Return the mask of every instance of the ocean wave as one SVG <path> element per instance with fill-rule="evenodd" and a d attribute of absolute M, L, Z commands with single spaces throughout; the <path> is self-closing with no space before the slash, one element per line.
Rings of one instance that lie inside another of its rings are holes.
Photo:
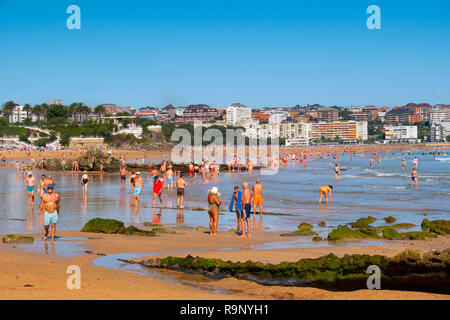
<path fill-rule="evenodd" d="M 450 158 L 437 158 L 435 159 L 441 162 L 450 162 Z"/>
<path fill-rule="evenodd" d="M 360 186 L 364 188 L 379 189 L 396 189 L 394 190 L 406 189 L 409 187 L 405 186 L 388 186 L 370 185 L 362 185 Z"/>

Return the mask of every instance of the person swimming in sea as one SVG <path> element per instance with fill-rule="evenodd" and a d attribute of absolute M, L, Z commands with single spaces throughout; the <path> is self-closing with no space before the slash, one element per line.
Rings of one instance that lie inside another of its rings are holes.
<path fill-rule="evenodd" d="M 416 185 L 417 187 L 418 183 L 418 175 L 415 167 L 414 167 L 411 172 L 411 178 L 412 182 L 411 185 Z"/>

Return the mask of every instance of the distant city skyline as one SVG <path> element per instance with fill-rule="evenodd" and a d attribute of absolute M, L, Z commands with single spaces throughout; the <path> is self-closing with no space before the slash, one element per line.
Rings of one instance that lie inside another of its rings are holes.
<path fill-rule="evenodd" d="M 40 2 L 4 0 L 0 2 L 0 38 L 3 43 L 1 52 L 0 103 L 12 100 L 20 104 L 40 104 L 59 99 L 65 104 L 81 102 L 93 107 L 107 103 L 138 108 L 147 106 L 162 107 L 171 103 L 176 107 L 194 104 L 205 104 L 218 108 L 240 103 L 250 107 L 288 107 L 310 104 L 347 106 L 357 105 L 395 106 L 409 103 L 450 104 L 450 0 L 421 1 L 355 1 L 341 2 L 326 0 L 313 3 L 282 0 L 217 2 L 202 0 L 191 2 L 177 0 L 169 2 L 132 0 L 128 1 L 46 1 Z M 66 25 L 68 5 L 77 4 L 81 10 L 81 30 L 69 30 Z M 381 10 L 381 30 L 369 30 L 366 25 L 368 5 L 377 4 Z"/>

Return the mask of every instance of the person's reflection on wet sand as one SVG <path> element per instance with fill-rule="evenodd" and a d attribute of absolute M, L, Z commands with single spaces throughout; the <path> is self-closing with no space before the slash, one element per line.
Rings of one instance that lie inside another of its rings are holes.
<path fill-rule="evenodd" d="M 161 220 L 162 208 L 159 209 L 159 213 L 157 215 L 156 211 L 156 207 L 154 207 L 154 211 L 153 216 L 152 223 L 156 224 L 160 224 L 161 222 Z"/>
<path fill-rule="evenodd" d="M 184 216 L 183 209 L 180 208 L 178 209 L 177 210 L 176 225 L 179 226 L 183 226 L 184 224 Z"/>
<path fill-rule="evenodd" d="M 49 254 L 48 245 L 47 241 L 44 241 L 45 253 L 45 254 Z M 55 254 L 55 247 L 53 242 L 51 242 L 51 253 L 54 254 Z"/>

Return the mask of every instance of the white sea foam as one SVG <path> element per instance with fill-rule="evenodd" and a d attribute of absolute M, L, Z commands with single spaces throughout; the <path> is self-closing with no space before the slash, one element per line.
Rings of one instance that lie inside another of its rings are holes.
<path fill-rule="evenodd" d="M 406 189 L 409 187 L 405 186 L 390 186 L 372 185 L 362 185 L 363 188 L 381 189 L 394 189 L 398 190 L 402 189 Z"/>

